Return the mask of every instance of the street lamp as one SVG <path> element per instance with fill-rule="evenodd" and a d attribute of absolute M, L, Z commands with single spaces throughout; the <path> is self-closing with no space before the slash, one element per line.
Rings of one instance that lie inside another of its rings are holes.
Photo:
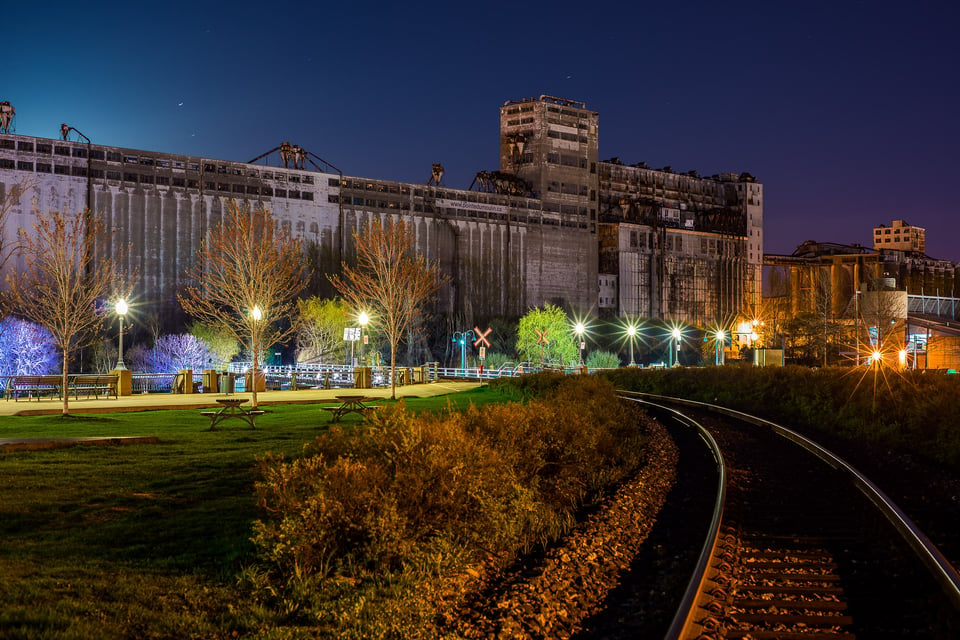
<path fill-rule="evenodd" d="M 682 336 L 681 329 L 674 327 L 671 332 L 672 343 L 671 346 L 671 366 L 679 366 L 679 361 L 680 341 Z M 674 358 L 674 349 L 672 348 L 674 344 L 676 353 Z"/>
<path fill-rule="evenodd" d="M 583 336 L 585 329 L 585 325 L 581 322 L 577 322 L 574 328 L 576 334 L 578 339 L 579 360 L 579 364 L 582 368 L 583 362 L 583 349 L 584 347 Z"/>
<path fill-rule="evenodd" d="M 364 364 L 364 347 L 363 349 L 365 334 L 365 328 L 369 321 L 369 316 L 364 310 L 359 314 L 358 321 L 361 326 L 361 334 L 360 357 L 360 365 L 363 366 Z"/>
<path fill-rule="evenodd" d="M 254 325 L 251 337 L 252 355 L 252 364 L 254 372 L 253 375 L 256 376 L 257 362 L 257 338 L 258 334 L 256 324 L 262 320 L 263 316 L 262 311 L 258 305 L 256 305 L 250 310 L 251 317 L 254 321 Z"/>
<path fill-rule="evenodd" d="M 466 360 L 465 356 L 466 342 L 468 338 L 474 339 L 474 334 L 472 330 L 468 330 L 462 332 L 458 331 L 453 333 L 453 341 L 455 344 L 459 344 L 461 351 L 461 369 L 464 371 L 462 375 L 466 375 Z"/>
<path fill-rule="evenodd" d="M 634 359 L 634 353 L 633 349 L 634 345 L 634 339 L 637 332 L 636 326 L 631 323 L 627 326 L 627 333 L 630 345 L 630 361 L 628 366 L 632 367 L 636 366 Z"/>
<path fill-rule="evenodd" d="M 115 303 L 115 310 L 119 318 L 119 347 L 118 360 L 115 369 L 118 370 L 125 370 L 126 368 L 123 358 L 123 324 L 124 318 L 128 310 L 128 303 L 122 298 Z"/>
<path fill-rule="evenodd" d="M 715 335 L 716 341 L 715 364 L 718 366 L 723 363 L 724 358 L 724 354 L 722 345 L 724 344 L 725 336 L 725 332 L 722 330 L 717 330 Z"/>
<path fill-rule="evenodd" d="M 860 363 L 860 347 L 859 324 L 860 315 L 859 306 L 859 301 L 861 293 L 861 290 L 855 290 L 855 334 L 856 356 L 856 366 L 859 367 Z"/>

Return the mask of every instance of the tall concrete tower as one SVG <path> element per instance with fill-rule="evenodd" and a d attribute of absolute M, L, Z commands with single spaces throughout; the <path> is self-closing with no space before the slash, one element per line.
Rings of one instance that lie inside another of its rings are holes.
<path fill-rule="evenodd" d="M 537 98 L 506 102 L 500 109 L 500 171 L 518 176 L 527 182 L 534 193 L 542 200 L 544 212 L 558 214 L 559 226 L 587 229 L 596 234 L 598 179 L 597 172 L 598 150 L 598 113 L 587 109 L 585 103 L 543 95 Z"/>

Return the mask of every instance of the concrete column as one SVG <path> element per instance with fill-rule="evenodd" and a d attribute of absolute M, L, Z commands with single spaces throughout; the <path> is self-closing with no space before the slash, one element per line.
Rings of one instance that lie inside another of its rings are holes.
<path fill-rule="evenodd" d="M 117 387 L 118 396 L 128 396 L 132 395 L 132 371 L 128 369 L 124 369 L 120 370 L 111 370 L 110 374 L 118 376 Z"/>

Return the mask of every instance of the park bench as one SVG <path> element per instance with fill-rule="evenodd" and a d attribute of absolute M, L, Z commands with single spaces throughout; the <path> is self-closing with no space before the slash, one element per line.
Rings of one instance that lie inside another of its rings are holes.
<path fill-rule="evenodd" d="M 98 400 L 101 394 L 108 398 L 111 396 L 118 398 L 118 376 L 115 374 L 79 374 L 73 376 L 70 381 L 70 388 L 73 392 L 76 399 L 82 394 L 88 397 L 92 395 Z"/>
<path fill-rule="evenodd" d="M 26 394 L 28 398 L 35 396 L 38 401 L 44 396 L 54 396 L 61 398 L 62 377 L 58 375 L 20 375 L 8 377 L 4 395 L 7 401 L 12 397 L 17 401 L 21 394 Z"/>

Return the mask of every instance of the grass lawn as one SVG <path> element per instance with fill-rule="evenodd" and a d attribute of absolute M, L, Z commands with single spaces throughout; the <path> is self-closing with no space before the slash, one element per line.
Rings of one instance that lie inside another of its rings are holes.
<path fill-rule="evenodd" d="M 268 451 L 294 456 L 329 424 L 329 414 L 315 405 L 269 405 L 253 431 L 239 420 L 227 420 L 211 433 L 208 420 L 195 409 L 75 416 L 0 417 L 0 437 L 159 436 L 159 444 L 120 446 L 88 446 L 0 454 L 0 638 L 130 638 L 233 637 L 269 632 L 269 618 L 241 599 L 236 590 L 236 575 L 252 555 L 251 523 L 257 516 L 252 497 L 256 457 Z M 429 410 L 508 401 L 503 395 L 482 388 L 453 395 L 405 400 L 411 410 Z M 351 413 L 340 423 L 361 425 L 362 417 Z"/>

